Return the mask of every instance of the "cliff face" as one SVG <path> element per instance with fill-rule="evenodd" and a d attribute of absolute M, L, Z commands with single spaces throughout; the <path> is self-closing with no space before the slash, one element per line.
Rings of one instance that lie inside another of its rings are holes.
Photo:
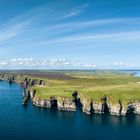
<path fill-rule="evenodd" d="M 72 111 L 76 111 L 76 106 L 72 99 L 63 98 L 62 100 L 58 100 L 57 105 L 58 109 L 61 110 Z"/>
<path fill-rule="evenodd" d="M 0 74 L 0 79 L 3 80 L 9 81 L 12 80 L 10 81 L 15 82 L 23 85 L 24 86 L 45 86 L 46 85 L 46 81 L 41 79 L 31 78 L 28 77 L 24 75 L 19 75 L 5 74 Z"/>
<path fill-rule="evenodd" d="M 36 106 L 46 108 L 51 108 L 51 104 L 50 100 L 48 100 L 42 99 L 42 100 L 34 97 L 32 100 L 33 104 Z"/>
<path fill-rule="evenodd" d="M 118 104 L 114 104 L 108 103 L 106 108 L 104 103 L 102 102 L 95 103 L 93 102 L 90 103 L 84 100 L 85 101 L 81 101 L 82 105 L 82 111 L 86 114 L 90 115 L 91 114 L 100 114 L 107 113 L 111 115 L 120 116 L 124 116 L 130 113 L 136 114 L 140 115 L 140 102 L 138 101 L 132 102 L 134 103 L 129 103 L 128 105 L 124 105 L 124 107 L 119 101 Z M 52 97 L 49 99 L 39 99 L 35 97 L 32 98 L 32 103 L 36 106 L 46 108 L 50 108 L 55 107 L 59 110 L 72 111 L 76 111 L 77 107 L 76 108 L 76 103 L 74 102 L 72 98 L 67 98 L 57 97 L 59 98 Z"/>
<path fill-rule="evenodd" d="M 121 105 L 120 103 L 116 104 L 108 104 L 108 113 L 112 115 L 119 116 L 124 116 L 128 114 L 132 114 L 130 113 L 140 115 L 140 103 L 139 101 L 135 101 L 132 103 L 130 103 L 126 105 Z M 92 103 L 92 107 L 90 102 L 90 104 L 85 104 L 84 102 L 83 107 L 83 112 L 87 114 L 99 113 L 98 114 L 106 113 L 106 110 L 104 110 L 104 104 L 100 103 Z"/>
<path fill-rule="evenodd" d="M 102 112 L 102 104 L 100 103 L 92 103 L 88 104 L 83 104 L 83 109 L 82 109 L 84 113 L 89 114 L 94 114 L 92 113 L 101 114 Z"/>
<path fill-rule="evenodd" d="M 39 107 L 49 108 L 53 107 L 52 108 L 54 107 L 58 109 L 59 110 L 72 111 L 76 111 L 76 106 L 72 99 L 63 98 L 61 100 L 60 97 L 59 97 L 58 101 L 56 97 L 55 99 L 54 97 L 47 100 L 45 99 L 39 99 L 35 97 L 32 99 L 33 104 Z"/>
<path fill-rule="evenodd" d="M 121 115 L 121 108 L 120 104 L 115 104 L 117 105 L 110 105 L 110 114 L 113 115 L 117 116 Z"/>
<path fill-rule="evenodd" d="M 135 114 L 139 114 L 140 116 L 140 103 L 139 101 L 135 101 L 126 105 L 122 105 L 120 101 L 119 100 L 118 104 L 112 104 L 108 101 L 103 102 L 102 100 L 99 102 L 92 102 L 94 101 L 89 102 L 85 99 L 81 100 L 80 98 L 80 104 L 82 104 L 82 108 L 81 108 L 83 112 L 89 115 L 92 114 L 100 114 L 107 113 L 111 115 L 120 116 L 124 116 L 131 113 Z M 55 107 L 59 110 L 72 111 L 77 111 L 75 110 L 79 107 L 76 101 L 71 98 L 66 98 L 60 97 L 54 98 L 56 97 L 50 97 L 50 99 L 39 99 L 35 97 L 32 99 L 33 104 L 39 107 L 49 108 L 54 107 Z"/>

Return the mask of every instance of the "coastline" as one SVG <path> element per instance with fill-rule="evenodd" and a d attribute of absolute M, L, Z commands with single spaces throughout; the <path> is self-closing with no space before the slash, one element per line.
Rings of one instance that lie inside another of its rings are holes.
<path fill-rule="evenodd" d="M 140 115 L 140 101 L 133 101 L 128 104 L 124 105 L 121 104 L 121 101 L 116 104 L 112 104 L 109 100 L 107 96 L 103 97 L 100 101 L 101 102 L 87 101 L 86 98 L 79 97 L 78 92 L 76 96 L 72 95 L 77 91 L 73 91 L 71 94 L 71 98 L 55 96 L 51 96 L 47 99 L 42 99 L 35 96 L 33 96 L 33 90 L 29 90 L 33 87 L 29 87 L 28 85 L 29 80 L 33 82 L 34 80 L 34 84 L 32 83 L 34 87 L 34 88 L 39 87 L 43 87 L 47 84 L 41 78 L 37 80 L 33 78 L 32 80 L 30 76 L 29 78 L 26 76 L 20 77 L 20 75 L 17 75 L 16 80 L 14 79 L 12 79 L 12 81 L 23 86 L 26 90 L 26 98 L 29 91 L 30 100 L 27 100 L 32 102 L 32 104 L 38 107 L 45 108 L 57 108 L 58 110 L 69 111 L 75 111 L 79 109 L 84 113 L 88 115 L 95 114 L 105 114 L 105 113 L 116 116 L 125 116 L 132 113 L 135 114 Z M 0 80 L 4 80 L 8 81 L 11 79 L 11 75 L 7 75 L 3 77 L 0 77 Z"/>
<path fill-rule="evenodd" d="M 77 111 L 77 109 L 79 109 L 84 113 L 88 115 L 97 114 L 104 114 L 106 113 L 115 116 L 125 116 L 132 113 L 138 115 L 140 115 L 140 102 L 138 101 L 131 103 L 125 106 L 120 105 L 119 103 L 115 105 L 111 104 L 107 104 L 108 108 L 106 111 L 105 105 L 102 102 L 98 103 L 92 103 L 92 106 L 91 103 L 81 102 L 82 106 L 82 108 L 79 107 L 79 104 L 76 104 L 72 99 L 62 98 L 60 101 L 60 96 L 58 101 L 57 98 L 51 99 L 51 96 L 49 101 L 49 99 L 41 99 L 34 97 L 33 97 L 31 101 L 35 106 L 45 108 L 57 108 L 58 110 L 69 111 Z M 54 105 L 53 103 L 55 99 L 57 101 L 57 105 Z"/>

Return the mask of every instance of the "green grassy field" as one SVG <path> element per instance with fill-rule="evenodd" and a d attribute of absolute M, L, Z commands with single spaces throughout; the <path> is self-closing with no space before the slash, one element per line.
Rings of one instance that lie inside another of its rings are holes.
<path fill-rule="evenodd" d="M 131 74 L 125 74 L 113 72 L 97 72 L 93 73 L 87 72 L 89 73 L 82 71 L 83 72 L 78 71 L 68 72 L 67 71 L 61 72 L 61 71 L 56 73 L 55 71 L 50 73 L 53 75 L 53 73 L 59 75 L 60 73 L 64 75 L 64 78 L 47 77 L 47 76 L 42 77 L 46 82 L 47 83 L 45 87 L 40 87 L 38 86 L 33 88 L 37 90 L 37 92 L 36 97 L 43 98 L 50 98 L 50 96 L 61 97 L 71 98 L 72 96 L 73 91 L 77 90 L 80 97 L 84 100 L 89 101 L 93 100 L 95 102 L 100 102 L 101 98 L 105 95 L 108 97 L 108 101 L 113 104 L 117 104 L 119 99 L 124 104 L 137 100 L 140 100 L 140 79 L 139 77 L 135 77 Z M 37 78 L 39 78 L 39 76 L 36 77 L 35 75 L 30 75 L 30 77 Z"/>

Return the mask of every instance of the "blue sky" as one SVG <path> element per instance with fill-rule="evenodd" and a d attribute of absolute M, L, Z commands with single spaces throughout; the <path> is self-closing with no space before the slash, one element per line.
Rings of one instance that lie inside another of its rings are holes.
<path fill-rule="evenodd" d="M 21 0 L 1 0 L 0 3 L 0 68 L 38 68 L 54 68 L 59 69 L 68 68 L 72 69 L 73 68 L 96 69 L 100 68 L 105 69 L 113 69 L 140 68 L 140 28 L 140 0 Z"/>

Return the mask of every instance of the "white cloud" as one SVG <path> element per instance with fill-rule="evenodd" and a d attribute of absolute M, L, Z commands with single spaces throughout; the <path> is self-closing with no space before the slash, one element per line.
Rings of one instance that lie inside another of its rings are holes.
<path fill-rule="evenodd" d="M 121 67 L 128 68 L 132 67 L 132 65 L 125 62 L 117 61 L 116 62 L 115 61 L 113 65 L 116 67 Z"/>
<path fill-rule="evenodd" d="M 53 58 L 43 59 L 25 58 L 13 58 L 9 59 L 0 59 L 0 69 L 66 69 L 64 68 L 69 69 L 119 69 L 117 68 L 122 69 L 132 68 L 136 67 L 126 62 L 118 61 L 115 62 L 111 65 L 101 65 L 87 62 L 87 63 L 79 61 L 74 61 L 68 60 L 64 58 Z"/>
<path fill-rule="evenodd" d="M 86 64 L 84 65 L 83 66 L 83 67 L 88 68 L 96 68 L 96 65 L 94 64 Z"/>
<path fill-rule="evenodd" d="M 121 66 L 125 64 L 122 62 L 114 62 L 114 66 Z"/>
<path fill-rule="evenodd" d="M 40 69 L 45 68 L 43 69 L 52 68 L 57 68 L 55 69 L 60 68 L 94 68 L 97 66 L 94 64 L 87 64 L 78 62 L 74 62 L 69 60 L 64 59 L 66 58 L 54 59 L 41 59 L 25 58 L 14 58 L 10 59 L 1 59 L 0 62 L 0 68 L 7 68 L 11 69 L 9 68 L 20 69 L 27 69 L 25 68 L 30 69 Z"/>
<path fill-rule="evenodd" d="M 0 66 L 5 66 L 9 64 L 6 62 L 0 62 Z"/>

